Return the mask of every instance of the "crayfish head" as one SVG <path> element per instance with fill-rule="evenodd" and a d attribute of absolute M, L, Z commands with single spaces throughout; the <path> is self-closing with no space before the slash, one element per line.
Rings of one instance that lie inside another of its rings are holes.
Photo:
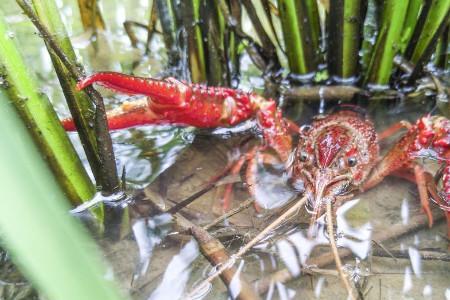
<path fill-rule="evenodd" d="M 332 115 L 320 120 L 313 122 L 312 126 L 302 129 L 299 142 L 294 154 L 290 168 L 291 176 L 291 182 L 298 191 L 305 193 L 309 200 L 309 209 L 318 217 L 327 202 L 346 197 L 353 190 L 359 187 L 368 176 L 375 163 L 378 153 L 378 145 L 375 131 L 372 124 L 352 114 L 342 114 Z"/>

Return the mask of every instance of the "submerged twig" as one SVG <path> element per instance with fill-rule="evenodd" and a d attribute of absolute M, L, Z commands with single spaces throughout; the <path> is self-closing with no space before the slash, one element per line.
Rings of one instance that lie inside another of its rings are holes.
<path fill-rule="evenodd" d="M 216 278 L 224 271 L 234 264 L 236 260 L 240 259 L 249 250 L 263 239 L 273 230 L 285 221 L 289 217 L 294 214 L 306 203 L 307 198 L 308 197 L 304 196 L 285 212 L 263 230 L 244 246 L 235 254 L 233 255 L 231 259 L 224 263 L 222 265 L 219 269 L 207 278 L 188 294 L 190 295 L 194 295 L 202 288 L 207 284 L 211 282 Z"/>
<path fill-rule="evenodd" d="M 205 230 L 195 225 L 190 228 L 192 234 L 199 244 L 200 250 L 207 260 L 215 267 L 225 264 L 230 258 L 221 242 L 217 239 L 213 237 Z M 240 270 L 232 266 L 221 272 L 220 277 L 228 289 L 230 294 L 233 299 L 248 300 L 260 299 L 258 294 L 253 289 L 249 283 L 242 277 Z M 233 284 L 231 284 L 237 280 L 239 280 L 239 289 L 233 288 Z"/>
<path fill-rule="evenodd" d="M 112 148 L 112 142 L 109 134 L 106 116 L 106 112 L 102 97 L 93 87 L 88 87 L 84 90 L 96 106 L 95 123 L 96 138 L 100 162 L 100 169 L 97 180 L 97 184 L 101 186 L 103 194 L 111 194 L 117 191 L 120 187 L 115 161 L 114 154 Z M 67 57 L 57 43 L 45 25 L 41 23 L 38 17 L 29 4 L 23 0 L 16 0 L 16 1 L 38 30 L 46 43 L 58 57 L 67 69 L 72 77 L 77 81 L 81 80 L 84 76 L 84 72 L 80 66 L 75 66 Z"/>
<path fill-rule="evenodd" d="M 334 231 L 333 224 L 333 212 L 332 205 L 331 201 L 328 201 L 326 206 L 327 228 L 328 237 L 330 242 L 330 246 L 332 251 L 336 265 L 336 268 L 342 281 L 343 282 L 349 296 L 353 300 L 359 299 L 358 297 L 352 284 L 351 284 L 347 275 L 344 271 L 342 262 L 336 244 Z"/>
<path fill-rule="evenodd" d="M 287 98 L 298 98 L 301 100 L 310 100 L 314 101 L 325 100 L 352 100 L 356 95 L 361 94 L 368 94 L 368 92 L 360 88 L 353 86 L 346 86 L 342 85 L 340 86 L 316 86 L 294 87 L 283 91 L 283 95 Z"/>
<path fill-rule="evenodd" d="M 392 257 L 395 259 L 406 259 L 410 260 L 411 258 L 408 252 L 397 250 L 389 250 L 389 252 L 387 252 L 383 249 L 374 249 L 372 252 L 372 256 L 377 257 Z M 441 261 L 446 262 L 450 262 L 450 255 L 447 253 L 434 251 L 424 250 L 419 250 L 420 257 L 422 260 Z"/>
<path fill-rule="evenodd" d="M 239 206 L 223 214 L 222 215 L 203 227 L 204 230 L 208 230 L 226 219 L 236 214 L 249 207 L 255 202 L 255 198 L 250 198 L 241 203 Z"/>

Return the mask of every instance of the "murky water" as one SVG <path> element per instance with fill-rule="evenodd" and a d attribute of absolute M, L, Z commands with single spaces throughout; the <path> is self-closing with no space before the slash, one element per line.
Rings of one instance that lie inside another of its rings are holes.
<path fill-rule="evenodd" d="M 113 240 L 109 237 L 98 239 L 116 279 L 125 292 L 133 299 L 185 299 L 190 292 L 193 299 L 228 299 L 230 295 L 220 279 L 213 280 L 211 286 L 199 284 L 216 271 L 200 252 L 198 245 L 186 230 L 190 226 L 183 218 L 199 226 L 206 226 L 222 213 L 221 200 L 227 183 L 234 182 L 232 207 L 236 207 L 249 198 L 246 185 L 240 176 L 230 176 L 220 179 L 215 187 L 202 195 L 174 217 L 161 212 L 201 190 L 211 179 L 223 171 L 232 158 L 250 148 L 241 144 L 254 144 L 260 142 L 251 122 L 233 133 L 226 131 L 196 131 L 168 126 L 142 127 L 112 133 L 119 171 L 125 168 L 127 183 L 132 187 L 142 189 L 134 202 L 125 210 L 130 216 L 130 225 L 122 230 L 120 240 Z M 399 178 L 386 178 L 381 184 L 347 202 L 337 209 L 336 228 L 338 248 L 351 250 L 344 260 L 345 270 L 365 299 L 450 299 L 450 260 L 446 228 L 442 211 L 434 209 L 435 225 L 430 229 L 421 210 L 416 186 Z M 261 291 L 262 299 L 346 299 L 346 292 L 336 272 L 330 250 L 324 217 L 318 220 L 315 232 L 312 236 L 308 231 L 310 216 L 302 207 L 296 215 L 285 219 L 278 227 L 234 264 L 237 274 L 242 274 L 249 284 Z M 61 11 L 66 17 L 67 25 L 85 65 L 94 70 L 108 69 L 131 73 L 133 59 L 140 59 L 140 50 L 131 48 L 121 26 L 125 19 L 146 20 L 147 1 L 134 1 L 125 7 L 121 1 L 103 1 L 106 23 L 110 25 L 110 35 L 98 38 L 102 50 L 95 55 L 79 24 L 74 21 L 78 18 L 75 3 L 61 4 Z M 230 256 L 284 212 L 286 203 L 297 201 L 295 192 L 287 186 L 282 169 L 275 167 L 259 166 L 255 193 L 260 206 L 270 208 L 259 212 L 252 206 L 220 222 L 208 231 L 221 242 Z M 432 109 L 429 99 L 423 98 L 410 103 L 386 102 L 366 107 L 378 130 L 405 118 L 412 121 Z M 29 40 L 24 50 L 26 58 L 34 62 L 40 81 L 63 117 L 67 111 L 61 101 L 63 97 L 51 68 L 49 59 L 38 37 Z M 154 41 L 151 55 L 143 59 L 134 72 L 144 76 L 164 76 L 166 58 L 158 41 Z M 311 117 L 322 111 L 329 111 L 336 103 L 306 103 L 301 114 L 294 114 L 300 125 L 308 123 Z M 262 89 L 263 83 L 246 58 L 242 64 L 244 75 L 241 84 L 242 89 Z M 7 18 L 13 26 L 23 27 L 30 38 L 30 28 L 22 15 L 13 10 Z M 110 108 L 126 98 L 104 90 Z M 396 141 L 395 137 L 380 145 L 385 150 Z M 232 280 L 230 291 L 239 291 L 240 283 Z M 73 140 L 77 144 L 76 135 L 72 135 Z M 26 39 L 22 33 L 18 39 Z"/>

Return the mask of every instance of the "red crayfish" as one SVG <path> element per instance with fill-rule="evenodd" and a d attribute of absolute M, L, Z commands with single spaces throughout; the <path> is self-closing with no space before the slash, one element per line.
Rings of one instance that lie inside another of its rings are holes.
<path fill-rule="evenodd" d="M 429 202 L 430 198 L 445 211 L 450 229 L 450 120 L 439 116 L 424 116 L 414 124 L 400 122 L 378 135 L 372 122 L 354 111 L 346 110 L 332 114 L 315 118 L 311 125 L 299 128 L 294 124 L 282 117 L 282 113 L 274 100 L 264 98 L 256 94 L 223 87 L 212 87 L 196 84 L 188 84 L 173 78 L 162 80 L 129 76 L 120 73 L 105 72 L 92 75 L 78 83 L 78 89 L 97 83 L 122 93 L 145 95 L 147 99 L 128 102 L 109 112 L 107 116 L 110 129 L 117 129 L 146 124 L 170 124 L 210 128 L 222 126 L 232 126 L 250 118 L 255 117 L 263 133 L 264 145 L 255 147 L 235 163 L 230 172 L 237 174 L 245 162 L 248 161 L 246 177 L 250 193 L 254 195 L 255 171 L 258 159 L 262 157 L 264 162 L 280 162 L 284 164 L 295 188 L 306 195 L 315 217 L 320 216 L 326 202 L 339 202 L 349 198 L 353 192 L 366 190 L 378 184 L 388 175 L 397 175 L 417 183 L 422 206 L 428 216 L 431 227 L 432 218 Z M 384 157 L 380 157 L 378 142 L 403 127 L 409 129 Z M 414 160 L 426 155 L 438 160 L 441 166 L 437 176 L 433 176 Z M 61 122 L 67 130 L 74 130 L 75 126 L 71 119 L 66 119 Z M 299 143 L 293 151 L 291 133 L 299 133 Z M 265 149 L 272 149 L 275 154 L 265 154 Z M 437 185 L 442 180 L 442 189 L 438 192 Z M 227 188 L 225 199 L 229 197 L 231 189 Z M 225 201 L 225 209 L 229 208 L 229 202 Z"/>

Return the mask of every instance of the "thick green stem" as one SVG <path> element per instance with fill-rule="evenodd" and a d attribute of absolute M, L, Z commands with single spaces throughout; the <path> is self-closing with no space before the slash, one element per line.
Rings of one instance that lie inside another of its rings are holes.
<path fill-rule="evenodd" d="M 156 6 L 162 30 L 163 39 L 169 56 L 169 65 L 173 66 L 178 64 L 180 57 L 177 50 L 176 45 L 176 37 L 177 25 L 176 20 L 173 9 L 171 0 L 156 0 Z"/>
<path fill-rule="evenodd" d="M 438 43 L 437 48 L 435 59 L 435 65 L 439 68 L 446 71 L 449 66 L 449 62 L 450 56 L 448 51 L 448 47 L 450 40 L 450 25 L 447 25 L 447 26 L 440 38 Z"/>
<path fill-rule="evenodd" d="M 98 5 L 97 0 L 77 0 L 78 4 L 80 15 L 84 30 L 92 29 L 95 34 L 100 30 L 105 30 L 105 24 Z"/>
<path fill-rule="evenodd" d="M 409 79 L 409 84 L 413 84 L 416 79 L 421 75 L 424 66 L 429 60 L 436 46 L 439 37 L 443 32 L 449 22 L 450 14 L 450 0 L 435 0 L 426 2 L 421 12 L 420 16 L 409 44 L 406 50 L 405 55 L 406 59 L 413 63 L 415 67 Z"/>
<path fill-rule="evenodd" d="M 224 43 L 224 33 L 223 18 L 217 5 L 214 1 L 203 1 L 200 10 L 202 23 L 201 23 L 202 35 L 206 38 L 207 42 L 205 45 L 205 51 L 207 63 L 206 65 L 207 79 L 209 85 L 220 86 L 228 86 L 230 82 L 229 74 L 227 66 L 227 62 L 225 54 Z"/>
<path fill-rule="evenodd" d="M 315 1 L 305 0 L 298 1 L 290 0 L 278 0 L 278 4 L 284 39 L 284 43 L 290 69 L 292 73 L 305 75 L 316 71 L 318 62 L 318 37 L 316 33 L 319 30 L 315 28 L 319 26 L 318 19 L 314 16 L 317 12 L 317 4 Z"/>
<path fill-rule="evenodd" d="M 93 105 L 89 98 L 82 92 L 76 91 L 75 86 L 76 82 L 72 77 L 67 69 L 55 53 L 48 47 L 51 58 L 70 111 L 78 130 L 80 139 L 92 170 L 97 180 L 98 178 L 98 173 L 101 166 L 100 158 L 98 156 L 98 152 L 95 133 L 92 127 L 94 120 L 94 114 L 95 110 Z M 37 13 L 44 24 L 52 33 L 53 37 L 66 56 L 68 60 L 75 64 L 76 56 L 64 26 L 60 17 L 59 12 L 53 2 L 48 0 L 38 1 L 33 0 L 33 3 Z"/>
<path fill-rule="evenodd" d="M 103 193 L 108 195 L 117 192 L 120 187 L 115 163 L 115 159 L 112 147 L 112 142 L 108 130 L 105 107 L 101 95 L 92 87 L 88 87 L 83 90 L 95 105 L 95 114 L 93 124 L 94 124 L 95 138 L 99 160 L 99 171 L 93 175 L 96 175 L 97 184 L 101 189 Z M 72 78 L 78 81 L 85 75 L 82 67 L 76 67 L 74 63 L 67 56 L 49 30 L 41 21 L 29 4 L 23 0 L 15 0 L 39 31 L 45 41 L 49 51 L 54 53 L 65 67 Z M 51 9 L 54 16 L 59 15 L 54 4 L 51 0 L 46 0 L 45 4 L 48 11 L 46 9 L 41 13 L 46 13 Z M 55 21 L 55 19 L 50 18 L 49 20 Z M 44 0 L 38 3 L 43 4 Z"/>
<path fill-rule="evenodd" d="M 330 12 L 328 28 L 329 28 L 328 64 L 330 75 L 339 79 L 345 79 L 354 78 L 358 75 L 359 65 L 358 53 L 361 46 L 362 38 L 363 34 L 362 30 L 367 7 L 361 0 L 337 0 L 330 2 Z"/>
<path fill-rule="evenodd" d="M 183 25 L 186 32 L 186 37 L 188 61 L 189 69 L 192 82 L 205 83 L 207 80 L 205 56 L 202 33 L 199 25 L 200 19 L 200 0 L 187 0 L 185 1 L 181 1 L 180 4 Z"/>
<path fill-rule="evenodd" d="M 450 7 L 450 0 L 433 0 L 431 1 L 427 1 L 421 13 L 413 34 L 405 54 L 406 59 L 417 65 L 419 60 L 424 54 L 437 33 L 442 24 L 448 22 L 448 14 Z"/>
<path fill-rule="evenodd" d="M 20 55 L 18 48 L 8 34 L 8 30 L 2 20 L 0 20 L 0 61 L 3 67 L 2 73 L 5 84 L 3 88 L 8 94 L 12 102 L 20 114 L 29 131 L 34 138 L 44 156 L 50 165 L 54 173 L 56 178 L 71 201 L 76 204 L 90 199 L 95 191 L 95 189 L 79 159 L 58 118 L 50 102 L 39 90 L 37 85 Z M 4 131 L 13 129 L 4 127 Z"/>
<path fill-rule="evenodd" d="M 2 198 L 0 202 L 0 226 L 2 247 L 6 248 L 14 261 L 24 274 L 42 294 L 45 299 L 54 300 L 104 299 L 113 300 L 121 300 L 118 289 L 110 280 L 105 278 L 106 270 L 99 251 L 78 222 L 68 214 L 69 206 L 65 199 L 65 195 L 57 184 L 46 163 L 30 136 L 29 131 L 20 119 L 5 93 L 0 90 L 0 125 L 2 129 L 2 147 L 0 147 L 0 180 L 2 184 Z M 7 35 L 2 24 L 0 48 L 2 52 L 9 48 L 8 52 L 14 50 L 10 46 L 11 41 L 3 40 Z M 22 81 L 17 84 L 26 91 L 31 90 L 33 86 L 28 77 L 17 77 Z M 21 105 L 30 106 L 29 102 L 35 102 L 35 97 L 30 97 L 26 94 L 22 94 Z M 54 119 L 53 136 L 63 132 Z M 9 77 L 16 79 L 17 74 L 10 74 Z M 57 150 L 67 156 L 64 149 Z M 34 123 L 28 123 L 28 127 L 34 127 Z M 42 134 L 49 135 L 45 129 Z M 15 62 L 8 62 L 16 67 Z M 49 113 L 53 118 L 55 114 Z M 13 93 L 8 89 L 8 94 Z M 44 107 L 49 105 L 40 104 Z"/>
<path fill-rule="evenodd" d="M 401 40 L 401 52 L 404 52 L 413 34 L 415 27 L 417 23 L 420 11 L 424 2 L 423 0 L 410 0 L 403 27 L 402 35 Z"/>
<path fill-rule="evenodd" d="M 378 34 L 376 43 L 372 55 L 368 70 L 364 81 L 366 84 L 379 85 L 384 85 L 388 84 L 391 75 L 393 64 L 393 57 L 399 52 L 401 35 L 404 22 L 409 2 L 409 0 L 404 0 L 400 1 L 396 0 L 386 0 L 384 3 L 382 20 L 382 24 Z"/>

